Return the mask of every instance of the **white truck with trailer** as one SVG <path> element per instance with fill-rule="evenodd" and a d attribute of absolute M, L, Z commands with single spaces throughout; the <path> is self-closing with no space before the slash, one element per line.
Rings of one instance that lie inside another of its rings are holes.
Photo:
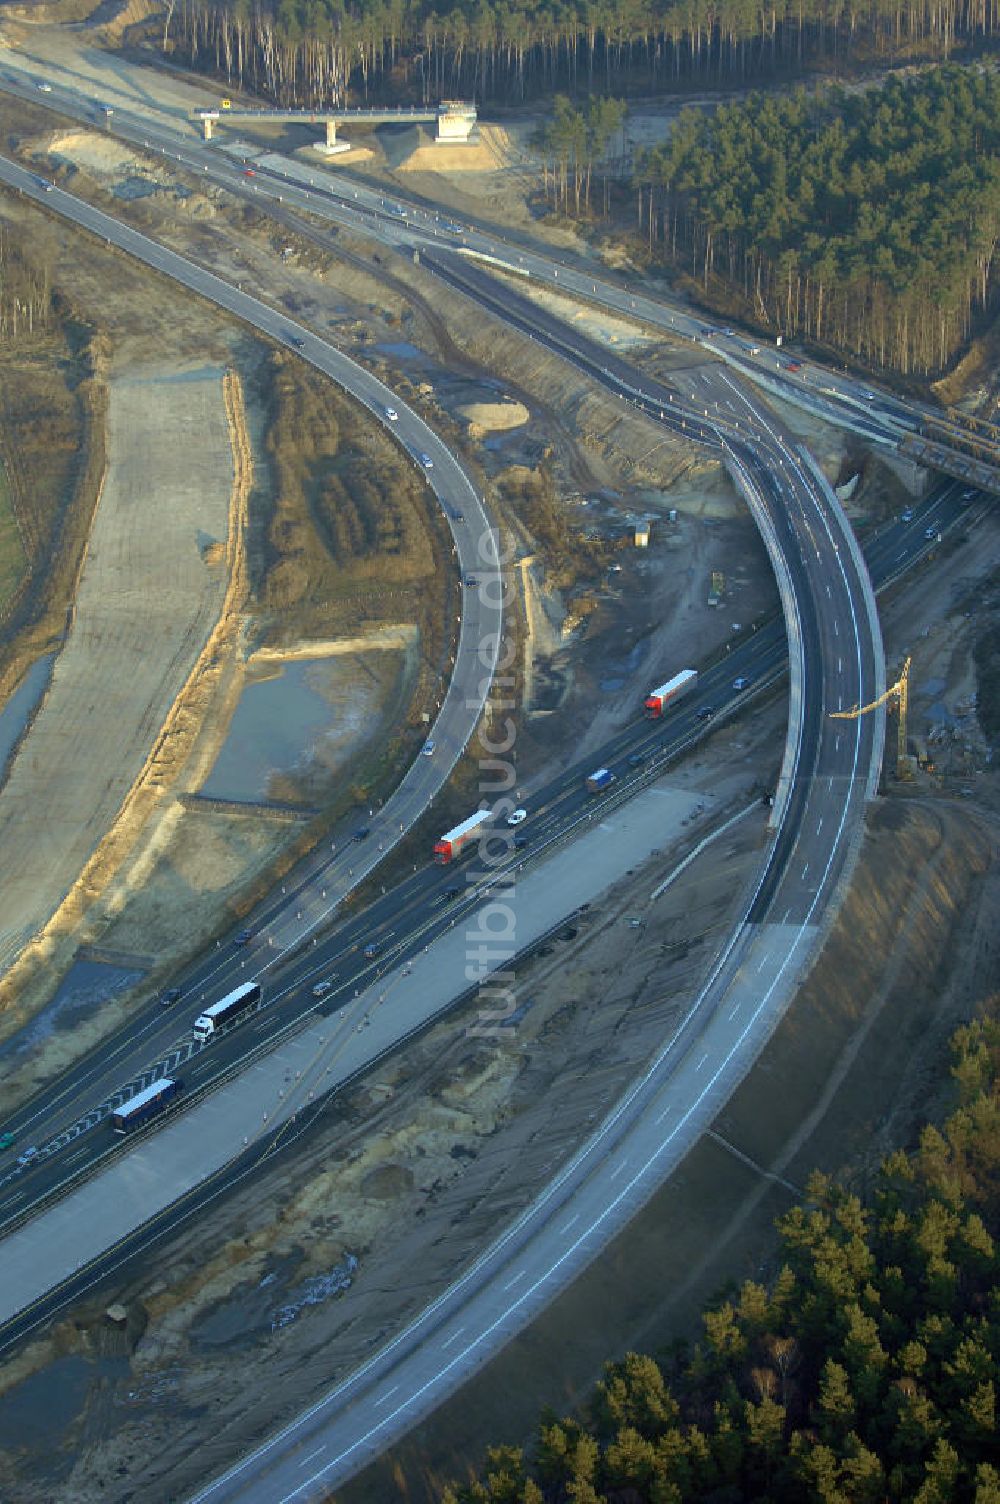
<path fill-rule="evenodd" d="M 226 1025 L 239 1020 L 258 1006 L 262 997 L 260 983 L 252 982 L 243 984 L 212 1005 L 196 1018 L 193 1027 L 193 1037 L 196 1042 L 204 1043 Z"/>

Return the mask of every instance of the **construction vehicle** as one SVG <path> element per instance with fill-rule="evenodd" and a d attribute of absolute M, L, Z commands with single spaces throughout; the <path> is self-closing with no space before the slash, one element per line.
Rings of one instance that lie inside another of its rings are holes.
<path fill-rule="evenodd" d="M 896 777 L 900 780 L 907 780 L 913 777 L 912 760 L 908 754 L 907 735 L 908 703 L 908 678 L 912 659 L 908 656 L 905 660 L 898 679 L 875 700 L 863 706 L 856 706 L 848 710 L 829 713 L 832 719 L 856 719 L 891 701 L 895 702 L 897 713 L 897 738 Z"/>

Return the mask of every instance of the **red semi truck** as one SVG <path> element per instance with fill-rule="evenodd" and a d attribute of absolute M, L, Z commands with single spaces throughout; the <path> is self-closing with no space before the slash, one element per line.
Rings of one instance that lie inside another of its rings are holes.
<path fill-rule="evenodd" d="M 442 836 L 434 845 L 434 861 L 440 864 L 447 864 L 458 856 L 467 844 L 477 839 L 492 820 L 492 810 L 483 808 Z"/>
<path fill-rule="evenodd" d="M 665 683 L 650 692 L 644 703 L 644 712 L 647 718 L 654 719 L 661 717 L 669 704 L 680 698 L 694 687 L 698 677 L 697 671 L 685 668 Z"/>

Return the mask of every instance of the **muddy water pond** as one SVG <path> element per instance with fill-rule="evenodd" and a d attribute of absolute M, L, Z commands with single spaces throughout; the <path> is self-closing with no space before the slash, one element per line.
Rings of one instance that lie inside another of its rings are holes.
<path fill-rule="evenodd" d="M 25 1379 L 7 1392 L 0 1407 L 0 1447 L 16 1452 L 25 1447 L 51 1446 L 53 1437 L 63 1435 L 80 1417 L 88 1402 L 95 1380 L 118 1381 L 127 1377 L 129 1370 L 128 1358 L 92 1360 L 78 1355 L 68 1355 L 56 1360 L 40 1372 Z"/>
<path fill-rule="evenodd" d="M 6 775 L 8 762 L 31 718 L 41 701 L 47 688 L 56 654 L 48 654 L 35 661 L 26 673 L 12 696 L 0 712 L 0 784 Z"/>
<path fill-rule="evenodd" d="M 394 653 L 379 653 L 365 659 L 351 655 L 295 660 L 268 671 L 268 676 L 250 680 L 244 689 L 226 739 L 200 792 L 202 796 L 244 802 L 266 802 L 273 777 L 305 771 L 318 762 L 334 770 L 369 725 L 376 722 L 385 674 L 394 678 L 398 660 Z"/>
<path fill-rule="evenodd" d="M 57 1033 L 77 1028 L 98 1012 L 102 1005 L 141 979 L 143 970 L 77 958 L 61 982 L 52 1000 L 22 1028 L 0 1046 L 0 1060 L 19 1059 L 28 1051 L 44 1046 Z"/>

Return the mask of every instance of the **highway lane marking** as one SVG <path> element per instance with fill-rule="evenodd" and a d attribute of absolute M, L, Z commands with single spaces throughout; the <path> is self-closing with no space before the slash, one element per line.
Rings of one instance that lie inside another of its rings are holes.
<path fill-rule="evenodd" d="M 610 1177 L 611 1181 L 615 1179 L 626 1169 L 628 1161 L 624 1159 L 612 1172 Z"/>
<path fill-rule="evenodd" d="M 525 1278 L 527 1274 L 527 1270 L 522 1270 L 512 1278 L 508 1283 L 503 1286 L 504 1291 L 508 1290 Z"/>
<path fill-rule="evenodd" d="M 334 1462 L 331 1463 L 331 1467 L 339 1464 L 337 1463 L 342 1463 L 357 1450 L 374 1436 L 380 1430 L 394 1418 L 393 1414 L 384 1421 L 379 1421 L 376 1426 L 370 1427 L 370 1429 L 361 1436 L 361 1438 L 356 1439 L 349 1444 L 342 1452 L 341 1450 L 340 1456 L 334 1458 Z M 561 1266 L 574 1250 L 574 1248 L 579 1248 L 583 1241 L 587 1233 L 582 1233 L 584 1234 L 577 1239 L 576 1244 L 573 1245 L 573 1248 L 565 1248 L 565 1250 L 562 1250 L 558 1257 L 550 1268 L 540 1277 L 535 1285 L 532 1289 L 537 1289 L 537 1288 L 546 1278 L 550 1278 L 555 1270 L 560 1264 Z M 769 995 L 774 989 L 782 974 L 791 963 L 791 953 L 781 963 L 779 969 L 779 974 L 774 978 L 774 982 L 771 982 L 771 987 L 767 989 Z M 764 1006 L 767 1001 L 767 996 L 758 1003 L 758 1008 L 756 1008 L 752 1018 L 750 1018 L 750 1022 L 743 1031 L 743 1035 L 741 1035 L 741 1039 L 745 1038 L 756 1017 L 758 1017 L 759 1013 Z M 485 1340 L 489 1339 L 490 1334 L 499 1322 L 493 1322 L 486 1329 L 479 1334 L 475 1340 L 475 1347 Z M 245 1459 L 243 1463 L 239 1463 L 238 1468 L 232 1469 L 229 1474 L 226 1475 L 226 1477 L 234 1477 L 237 1475 L 247 1467 L 251 1459 Z M 716 1073 L 716 1078 L 725 1066 L 726 1060 L 731 1059 L 732 1055 L 740 1042 L 741 1041 L 737 1041 L 729 1052 L 729 1056 L 723 1061 Z M 600 1226 L 600 1224 L 610 1213 L 611 1215 L 612 1208 L 605 1208 L 605 1209 L 592 1226 Z M 430 1382 L 427 1382 L 427 1384 L 421 1385 L 412 1397 L 412 1399 L 416 1399 L 422 1395 L 430 1386 Z M 683 1123 L 688 1119 L 695 1109 L 695 1104 L 690 1104 L 686 1111 L 684 1111 L 683 1118 Z M 443 1372 L 435 1376 L 435 1382 L 442 1378 L 442 1373 L 446 1373 L 453 1367 L 457 1360 L 450 1360 L 447 1369 L 441 1371 Z M 525 1304 L 526 1298 L 527 1300 L 532 1293 L 530 1289 L 529 1292 L 527 1292 L 517 1300 L 517 1305 L 521 1305 Z M 403 1334 L 400 1334 L 400 1337 L 397 1337 L 389 1346 L 389 1348 L 395 1348 L 403 1339 Z M 466 1281 L 470 1277 L 481 1264 L 481 1260 L 477 1260 L 477 1265 L 466 1274 Z M 672 1130 L 671 1139 L 674 1139 L 680 1129 L 680 1126 L 684 1124 L 682 1123 Z M 332 1396 L 328 1396 L 322 1401 L 323 1405 L 329 1405 L 329 1402 L 331 1402 Z M 617 1202 L 621 1202 L 624 1196 L 627 1196 L 627 1190 L 620 1194 L 622 1195 L 617 1197 Z M 395 1411 L 395 1416 L 401 1413 L 406 1407 L 406 1405 L 403 1405 Z M 647 1076 L 653 1074 L 654 1068 L 655 1070 L 658 1062 L 654 1062 L 654 1066 L 648 1074 Z M 642 1172 L 639 1172 L 633 1180 L 633 1185 L 637 1181 Z M 508 1229 L 507 1238 L 510 1238 L 513 1229 Z M 505 1313 L 504 1320 L 510 1314 L 510 1310 Z M 653 1163 L 654 1158 L 656 1158 L 656 1154 L 647 1164 Z M 635 1096 L 635 1089 L 633 1089 L 633 1093 L 630 1093 L 630 1100 L 634 1094 Z M 636 1083 L 636 1089 L 643 1084 L 641 1083 Z M 657 1149 L 657 1155 L 663 1150 L 661 1149 Z M 705 1087 L 705 1091 L 711 1088 L 709 1087 Z M 314 1410 L 320 1407 L 318 1406 L 314 1406 Z M 520 1221 L 515 1226 L 520 1226 Z M 296 1495 L 298 1495 L 299 1490 L 296 1490 Z M 605 1132 L 608 1127 L 607 1124 L 605 1127 Z M 564 1172 L 565 1176 L 569 1172 Z M 329 1469 L 325 1469 L 325 1471 L 329 1471 Z M 319 1474 L 316 1475 L 319 1477 Z"/>
<path fill-rule="evenodd" d="M 398 1389 L 399 1385 L 397 1384 L 384 1393 L 379 1399 L 374 1402 L 374 1408 L 378 1408 L 390 1398 Z"/>
<path fill-rule="evenodd" d="M 321 1445 L 300 1461 L 299 1466 L 306 1466 L 311 1460 L 319 1455 L 326 1450 L 325 1445 Z"/>
<path fill-rule="evenodd" d="M 809 863 L 807 862 L 804 866 L 802 872 L 802 879 L 804 880 L 807 875 L 809 868 Z"/>
<path fill-rule="evenodd" d="M 709 1057 L 707 1051 L 702 1057 L 696 1069 L 699 1073 L 707 1061 Z"/>
<path fill-rule="evenodd" d="M 824 821 L 824 817 L 821 815 L 816 828 L 817 835 L 821 832 L 823 825 Z"/>
<path fill-rule="evenodd" d="M 442 1350 L 445 1350 L 453 1344 L 461 1335 L 466 1329 L 464 1325 L 458 1328 L 442 1345 Z"/>

